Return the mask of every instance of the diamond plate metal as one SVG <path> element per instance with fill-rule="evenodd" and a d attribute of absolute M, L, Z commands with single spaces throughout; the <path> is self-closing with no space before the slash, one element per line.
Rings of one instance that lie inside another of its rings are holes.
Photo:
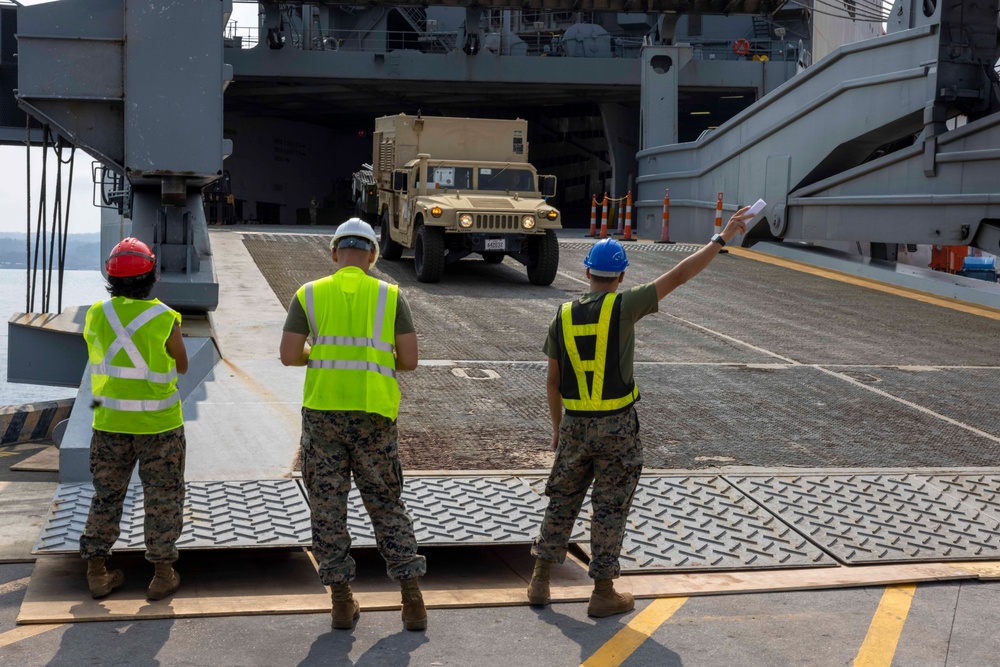
<path fill-rule="evenodd" d="M 187 482 L 184 510 L 184 528 L 177 544 L 178 548 L 197 549 L 244 547 L 285 547 L 308 546 L 311 541 L 309 508 L 299 487 L 294 480 L 211 482 Z M 88 483 L 59 485 L 51 509 L 32 553 L 76 553 L 79 548 L 79 539 L 86 521 L 93 493 L 93 485 Z M 141 484 L 135 483 L 129 486 L 124 505 L 120 537 L 113 548 L 122 551 L 144 550 L 143 535 L 143 494 Z"/>
<path fill-rule="evenodd" d="M 849 564 L 1000 558 L 1000 521 L 919 475 L 844 474 L 832 475 L 737 477 L 729 478 L 732 483 L 844 563 Z"/>
<path fill-rule="evenodd" d="M 970 506 L 992 517 L 1000 519 L 1000 474 L 944 474 L 926 476 L 928 485 L 938 488 L 950 495 L 955 497 L 966 506 Z"/>
<path fill-rule="evenodd" d="M 701 249 L 704 245 L 679 243 L 675 244 L 665 244 L 639 243 L 626 246 L 629 255 L 635 252 L 669 252 L 692 253 Z M 567 241 L 560 239 L 560 248 L 572 249 L 589 251 L 593 244 L 592 242 L 571 241 Z"/>
<path fill-rule="evenodd" d="M 622 572 L 696 571 L 837 566 L 836 562 L 820 549 L 717 476 L 643 476 L 638 484 L 626 528 L 620 560 Z M 589 525 L 591 513 L 589 493 L 577 524 L 578 533 Z M 582 549 L 590 555 L 589 535 L 579 542 Z M 578 542 L 575 531 L 573 541 Z"/>
<path fill-rule="evenodd" d="M 525 480 L 517 477 L 414 477 L 405 480 L 402 499 L 413 520 L 416 538 L 420 546 L 475 544 L 529 544 L 536 535 L 546 504 L 545 499 L 534 492 Z M 348 526 L 353 546 L 362 547 L 375 546 L 375 537 L 369 517 L 356 488 L 352 487 L 349 499 Z"/>

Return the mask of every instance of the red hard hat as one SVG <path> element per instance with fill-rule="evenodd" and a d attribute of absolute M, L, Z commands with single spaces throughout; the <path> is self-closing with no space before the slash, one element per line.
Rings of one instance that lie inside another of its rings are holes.
<path fill-rule="evenodd" d="M 114 247 L 106 262 L 106 270 L 108 275 L 114 277 L 133 277 L 147 273 L 155 269 L 155 256 L 146 244 L 135 238 L 129 237 L 124 239 Z"/>

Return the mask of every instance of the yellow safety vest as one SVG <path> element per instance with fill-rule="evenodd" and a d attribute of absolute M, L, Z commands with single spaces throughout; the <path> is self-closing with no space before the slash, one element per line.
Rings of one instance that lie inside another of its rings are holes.
<path fill-rule="evenodd" d="M 88 347 L 93 397 L 100 403 L 94 410 L 93 428 L 100 431 L 134 434 L 155 434 L 178 428 L 183 424 L 182 405 L 176 387 L 176 362 L 167 352 L 165 346 L 175 326 L 181 323 L 181 316 L 157 299 L 143 300 L 114 297 L 92 305 L 86 316 L 84 334 Z"/>
<path fill-rule="evenodd" d="M 577 302 L 564 303 L 560 310 L 560 320 L 565 358 L 561 360 L 561 390 L 563 406 L 568 413 L 589 414 L 614 413 L 629 407 L 638 397 L 639 393 L 635 382 L 626 383 L 621 377 L 618 345 L 610 346 L 609 342 L 613 337 L 616 343 L 619 319 L 613 316 L 615 305 L 621 295 L 610 292 L 600 303 L 581 304 Z M 593 358 L 582 359 L 577 338 L 594 337 Z M 595 323 L 591 314 L 599 313 Z"/>
<path fill-rule="evenodd" d="M 311 332 L 311 350 L 306 372 L 303 406 L 313 410 L 336 411 L 362 411 L 379 414 L 394 420 L 398 415 L 400 396 L 396 375 L 394 348 L 398 287 L 369 276 L 358 267 L 346 267 L 327 277 L 301 286 L 296 295 L 307 316 Z"/>

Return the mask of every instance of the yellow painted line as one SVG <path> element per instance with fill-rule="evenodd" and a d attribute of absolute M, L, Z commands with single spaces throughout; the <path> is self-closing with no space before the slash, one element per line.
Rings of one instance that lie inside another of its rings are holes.
<path fill-rule="evenodd" d="M 771 256 L 751 249 L 741 248 L 730 248 L 734 255 L 818 276 L 837 281 L 907 298 L 929 304 L 1000 321 L 1000 310 L 955 299 L 949 299 L 932 295 L 912 289 L 893 285 L 855 276 L 835 270 L 816 267 L 799 261 Z"/>
<path fill-rule="evenodd" d="M 886 587 L 878 607 L 872 620 L 867 634 L 853 663 L 854 667 L 889 667 L 892 662 L 900 636 L 916 590 L 916 584 L 900 584 Z"/>
<path fill-rule="evenodd" d="M 51 624 L 47 625 L 32 625 L 20 626 L 6 632 L 0 633 L 0 648 L 2 648 L 18 642 L 44 633 L 57 628 L 62 627 L 62 624 Z"/>
<path fill-rule="evenodd" d="M 686 597 L 656 599 L 637 615 L 623 628 L 580 666 L 582 667 L 618 667 L 640 646 L 669 618 L 687 601 Z"/>
<path fill-rule="evenodd" d="M 17 451 L 13 452 L 0 452 L 0 457 L 4 457 L 15 456 L 19 455 L 22 452 L 18 452 Z"/>
<path fill-rule="evenodd" d="M 0 595 L 5 595 L 19 590 L 26 587 L 31 577 L 25 577 L 13 581 L 2 584 L 0 584 Z"/>

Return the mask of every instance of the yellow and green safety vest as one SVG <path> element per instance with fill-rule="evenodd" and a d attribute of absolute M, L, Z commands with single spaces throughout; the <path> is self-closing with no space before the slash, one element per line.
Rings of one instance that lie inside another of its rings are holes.
<path fill-rule="evenodd" d="M 561 380 L 560 387 L 563 405 L 567 413 L 584 416 L 610 414 L 623 411 L 633 404 L 640 394 L 633 379 L 626 381 L 621 375 L 619 349 L 620 294 L 610 293 L 602 298 L 586 303 L 576 301 L 563 304 L 560 310 L 560 326 L 562 334 L 562 357 L 560 361 Z"/>
<path fill-rule="evenodd" d="M 400 396 L 396 375 L 394 348 L 398 286 L 370 277 L 358 267 L 346 267 L 327 277 L 302 286 L 296 294 L 307 316 L 311 333 L 311 347 L 304 388 L 303 406 L 313 410 L 336 411 L 362 411 L 379 414 L 394 420 L 398 415 Z"/>
<path fill-rule="evenodd" d="M 115 297 L 92 305 L 86 316 L 84 334 L 88 347 L 93 397 L 95 401 L 93 429 L 112 433 L 149 434 L 161 433 L 180 427 L 183 423 L 182 407 L 177 387 L 176 361 L 167 353 L 165 345 L 175 326 L 181 323 L 181 315 L 156 299 L 142 300 Z"/>

